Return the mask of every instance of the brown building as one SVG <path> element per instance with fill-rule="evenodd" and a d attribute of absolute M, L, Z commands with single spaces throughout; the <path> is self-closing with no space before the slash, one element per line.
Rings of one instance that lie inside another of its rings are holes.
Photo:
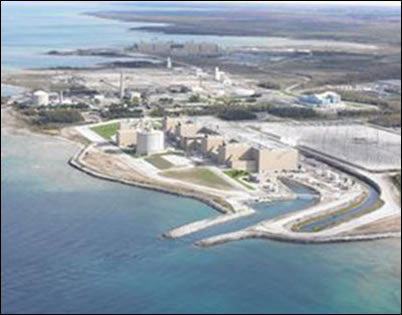
<path fill-rule="evenodd" d="M 137 142 L 137 131 L 132 129 L 122 129 L 124 130 L 119 130 L 117 133 L 116 138 L 118 146 L 124 148 L 136 146 Z"/>
<path fill-rule="evenodd" d="M 224 139 L 222 136 L 218 135 L 205 135 L 201 142 L 201 151 L 203 155 L 210 156 L 216 156 L 218 155 L 219 147 L 221 147 L 224 143 Z"/>
<path fill-rule="evenodd" d="M 220 164 L 228 164 L 234 161 L 244 160 L 243 161 L 249 160 L 253 160 L 254 158 L 253 154 L 253 149 L 249 146 L 244 144 L 234 143 L 224 143 L 218 150 L 218 160 Z"/>
<path fill-rule="evenodd" d="M 256 150 L 255 154 L 258 165 L 258 172 L 273 172 L 290 171 L 294 171 L 298 169 L 299 163 L 299 153 L 297 150 L 290 148 L 285 148 L 281 149 L 266 149 Z"/>
<path fill-rule="evenodd" d="M 165 117 L 163 121 L 163 131 L 167 133 L 169 135 L 174 135 L 176 131 L 176 127 L 179 123 L 178 119 L 175 118 Z"/>
<path fill-rule="evenodd" d="M 180 138 L 191 138 L 199 136 L 199 133 L 202 129 L 202 127 L 200 127 L 193 123 L 185 123 L 179 122 L 176 126 L 175 131 L 175 135 Z"/>
<path fill-rule="evenodd" d="M 243 170 L 252 173 L 270 172 L 293 171 L 298 169 L 299 159 L 299 155 L 298 151 L 290 148 L 278 149 L 257 149 L 244 144 L 234 143 L 230 144 L 224 144 L 218 148 L 218 160 L 220 164 L 225 164 L 229 167 L 238 170 Z"/>

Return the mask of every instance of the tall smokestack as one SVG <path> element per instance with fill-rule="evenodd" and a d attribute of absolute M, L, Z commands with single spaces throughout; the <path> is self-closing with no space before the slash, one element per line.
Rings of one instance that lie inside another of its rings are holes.
<path fill-rule="evenodd" d="M 172 62 L 171 57 L 168 57 L 167 60 L 167 67 L 168 69 L 172 69 Z"/>
<path fill-rule="evenodd" d="M 219 82 L 221 81 L 221 73 L 219 67 L 216 67 L 215 70 L 215 80 Z"/>
<path fill-rule="evenodd" d="M 120 73 L 120 99 L 123 99 L 125 96 L 125 89 L 124 74 L 122 70 Z"/>

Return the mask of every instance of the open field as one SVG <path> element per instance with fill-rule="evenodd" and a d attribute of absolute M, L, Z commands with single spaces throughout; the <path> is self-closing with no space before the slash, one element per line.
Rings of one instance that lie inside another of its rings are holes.
<path fill-rule="evenodd" d="M 155 155 L 145 159 L 147 162 L 151 164 L 157 168 L 161 170 L 166 170 L 172 168 L 174 165 L 165 159 L 164 158 L 163 156 L 159 155 Z"/>
<path fill-rule="evenodd" d="M 211 171 L 207 169 L 201 168 L 195 168 L 186 170 L 178 171 L 169 171 L 161 173 L 161 175 L 167 177 L 192 183 L 212 188 L 228 190 L 233 189 L 233 186 L 231 185 L 222 178 L 215 174 Z"/>
<path fill-rule="evenodd" d="M 103 125 L 95 127 L 94 126 L 91 130 L 95 132 L 102 137 L 107 140 L 111 140 L 113 136 L 117 133 L 119 126 L 119 124 L 117 123 L 113 123 L 111 124 Z"/>
<path fill-rule="evenodd" d="M 399 12 L 393 8 L 382 8 L 374 10 L 368 6 L 351 11 L 347 8 L 335 7 L 330 9 L 305 6 L 280 7 L 273 4 L 264 4 L 251 7 L 238 6 L 237 9 L 233 8 L 222 10 L 205 10 L 199 11 L 195 14 L 191 7 L 187 10 L 181 10 L 179 15 L 174 11 L 169 12 L 156 10 L 151 12 L 147 11 L 99 12 L 96 16 L 131 22 L 147 22 L 166 23 L 167 25 L 141 27 L 141 29 L 153 32 L 160 32 L 170 34 L 214 35 L 229 36 L 264 36 L 287 37 L 302 39 L 320 39 L 342 41 L 349 41 L 357 43 L 381 43 L 391 45 L 400 45 L 400 36 L 397 36 L 401 29 Z M 241 18 L 238 17 L 241 11 Z"/>
<path fill-rule="evenodd" d="M 202 57 L 197 55 L 175 56 L 175 60 L 202 67 L 212 68 L 218 66 L 230 73 L 242 75 L 263 82 L 274 77 L 278 86 L 289 86 L 295 83 L 303 83 L 300 88 L 311 88 L 329 84 L 346 84 L 371 81 L 381 79 L 400 79 L 401 67 L 400 55 L 401 33 L 401 12 L 392 8 L 373 9 L 368 7 L 351 8 L 331 7 L 331 10 L 317 7 L 295 6 L 288 8 L 265 4 L 252 7 L 243 7 L 239 5 L 238 9 L 224 10 L 204 10 L 195 12 L 190 9 L 178 12 L 154 11 L 97 12 L 95 16 L 129 22 L 154 22 L 163 24 L 144 27 L 139 29 L 151 32 L 182 35 L 204 35 L 232 37 L 231 43 L 228 47 L 223 55 Z M 236 46 L 236 50 L 231 49 Z"/>

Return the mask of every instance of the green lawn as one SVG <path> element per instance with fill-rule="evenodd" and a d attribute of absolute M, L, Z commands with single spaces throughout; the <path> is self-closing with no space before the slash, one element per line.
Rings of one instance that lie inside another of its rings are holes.
<path fill-rule="evenodd" d="M 91 130 L 95 132 L 102 137 L 107 140 L 111 140 L 112 138 L 117 132 L 119 128 L 119 124 L 117 123 L 110 123 L 112 124 L 108 124 L 95 127 L 91 128 Z"/>
<path fill-rule="evenodd" d="M 153 123 L 153 128 L 156 130 L 161 130 L 163 125 L 162 126 L 162 121 L 158 120 L 154 120 Z"/>
<path fill-rule="evenodd" d="M 173 167 L 174 165 L 165 159 L 160 155 L 155 155 L 145 159 L 147 162 L 151 164 L 157 168 L 161 170 L 166 170 Z"/>
<path fill-rule="evenodd" d="M 181 171 L 169 171 L 161 173 L 163 176 L 189 182 L 191 183 L 200 185 L 212 188 L 228 190 L 234 189 L 235 188 L 222 178 L 217 175 L 213 172 L 207 169 L 201 168 L 193 168 L 193 169 Z"/>
<path fill-rule="evenodd" d="M 249 176 L 249 173 L 245 171 L 233 170 L 228 170 L 230 171 L 226 171 L 223 173 L 235 180 L 246 188 L 250 190 L 255 190 L 255 188 L 248 184 L 244 182 L 241 178 L 245 176 Z"/>

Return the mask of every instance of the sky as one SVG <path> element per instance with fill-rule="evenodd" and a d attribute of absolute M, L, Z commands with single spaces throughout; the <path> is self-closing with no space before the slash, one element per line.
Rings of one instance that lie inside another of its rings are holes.
<path fill-rule="evenodd" d="M 256 4 L 265 2 L 278 4 L 282 3 L 291 4 L 309 4 L 332 5 L 350 5 L 357 6 L 355 5 L 364 6 L 401 6 L 401 1 L 225 1 L 225 3 L 230 4 L 239 4 L 239 2 L 246 4 L 247 3 L 251 3 Z M 125 1 L 1 1 L 1 3 L 16 4 L 55 4 L 53 5 L 62 4 L 71 4 L 71 5 L 83 3 L 83 2 L 97 4 L 101 3 L 114 2 L 127 2 Z M 223 3 L 222 1 L 183 1 L 189 3 L 210 4 Z"/>

